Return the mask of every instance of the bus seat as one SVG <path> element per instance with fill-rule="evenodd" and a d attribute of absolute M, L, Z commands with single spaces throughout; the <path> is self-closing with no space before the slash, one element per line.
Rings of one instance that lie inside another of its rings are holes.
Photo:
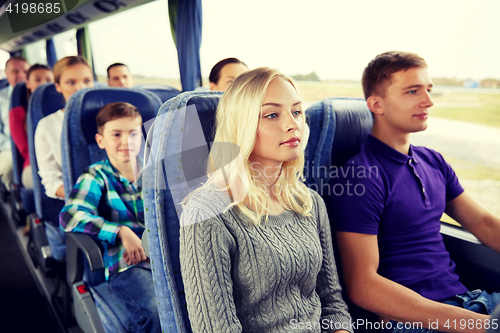
<path fill-rule="evenodd" d="M 308 186 L 315 190 L 324 198 L 331 224 L 335 218 L 331 211 L 328 195 L 329 191 L 323 190 L 328 187 L 331 167 L 341 167 L 352 157 L 359 152 L 362 144 L 367 138 L 373 124 L 373 119 L 364 99 L 352 98 L 327 98 L 315 103 L 306 109 L 305 113 L 310 130 L 310 134 L 306 150 L 304 175 Z M 347 295 L 339 253 L 334 234 L 332 237 L 339 278 L 343 290 L 342 295 L 347 304 L 354 323 L 357 319 L 373 322 L 379 321 L 377 316 L 353 304 L 349 299 Z"/>
<path fill-rule="evenodd" d="M 151 92 L 121 88 L 99 87 L 82 89 L 74 93 L 68 101 L 66 108 L 61 142 L 62 148 L 63 176 L 66 198 L 67 199 L 77 179 L 89 165 L 106 158 L 106 152 L 99 148 L 95 140 L 97 129 L 95 118 L 100 108 L 109 103 L 116 102 L 127 102 L 136 106 L 141 114 L 144 124 L 155 118 L 162 101 Z M 100 322 L 105 332 L 123 332 L 127 326 L 128 315 L 119 300 L 115 298 L 105 282 L 102 260 L 102 253 L 99 248 L 100 242 L 85 234 L 69 233 L 67 237 L 67 281 L 73 292 L 75 315 L 81 328 L 90 327 L 98 327 Z M 88 287 L 95 301 L 95 307 L 90 301 L 88 297 L 79 292 Z M 98 314 L 100 319 L 90 318 L 86 315 L 89 311 Z M 80 260 L 83 254 L 87 261 Z"/>
<path fill-rule="evenodd" d="M 13 200 L 13 205 L 16 216 L 14 216 L 18 223 L 23 224 L 27 214 L 34 212 L 35 208 L 33 190 L 27 190 L 21 183 L 24 160 L 21 155 L 11 136 L 11 149 L 13 157 L 13 181 L 12 185 L 13 189 L 13 194 L 11 197 Z M 20 82 L 14 87 L 11 95 L 10 110 L 21 105 L 27 112 L 27 89 L 24 82 Z"/>
<path fill-rule="evenodd" d="M 306 110 L 306 114 L 311 132 L 306 152 L 306 169 L 305 173 L 308 186 L 312 187 L 322 194 L 329 193 L 321 190 L 330 181 L 328 172 L 331 167 L 339 167 L 345 165 L 349 159 L 359 152 L 362 144 L 366 139 L 371 130 L 373 119 L 364 99 L 340 98 L 327 98 L 312 105 Z M 500 254 L 482 244 L 472 235 L 461 228 L 441 223 L 441 232 L 446 247 L 450 254 L 451 258 L 456 264 L 456 273 L 460 276 L 460 280 L 471 290 L 478 288 L 490 291 L 497 291 L 498 283 L 500 276 Z M 348 302 L 351 314 L 354 320 L 366 318 L 371 321 L 378 319 L 372 314 Z M 331 224 L 335 218 L 329 206 L 328 195 L 321 195 L 325 200 Z M 339 277 L 343 288 L 346 301 L 349 301 L 345 292 L 342 270 L 342 266 L 338 264 Z M 340 263 L 337 248 L 334 241 L 334 246 L 337 263 Z"/>
<path fill-rule="evenodd" d="M 178 89 L 171 87 L 167 85 L 157 84 L 141 84 L 143 85 L 138 85 L 133 88 L 138 89 L 147 90 L 155 94 L 160 98 L 163 103 L 176 96 L 181 92 Z"/>
<path fill-rule="evenodd" d="M 151 260 L 162 329 L 166 331 L 188 332 L 190 328 L 182 279 L 180 271 L 179 248 L 179 220 L 180 212 L 179 199 L 189 192 L 188 185 L 165 181 L 164 175 L 168 174 L 168 179 L 179 177 L 185 179 L 185 170 L 181 170 L 178 160 L 182 158 L 184 169 L 197 169 L 198 173 L 206 175 L 205 165 L 192 165 L 183 153 L 194 147 L 189 147 L 186 142 L 196 138 L 196 142 L 203 146 L 213 141 L 215 118 L 215 112 L 222 92 L 203 91 L 181 93 L 177 97 L 161 106 L 154 127 L 148 139 L 151 143 L 150 155 L 143 176 L 143 184 L 145 211 L 145 221 L 148 232 L 149 254 Z M 196 115 L 194 121 L 186 121 L 186 109 L 190 110 L 190 115 Z M 208 148 L 204 148 L 205 152 L 197 157 L 201 160 L 208 158 Z M 193 179 L 192 172 L 188 178 Z M 181 185 L 180 190 L 177 185 Z"/>
<path fill-rule="evenodd" d="M 59 230 L 58 215 L 64 204 L 62 200 L 50 198 L 46 196 L 44 187 L 39 176 L 34 144 L 34 138 L 36 129 L 39 121 L 44 117 L 60 109 L 64 108 L 65 104 L 65 100 L 61 94 L 57 92 L 53 83 L 47 83 L 38 87 L 32 94 L 28 108 L 27 121 L 27 129 L 30 159 L 32 170 L 36 216 L 34 216 L 30 219 L 31 227 L 32 246 L 30 251 L 35 260 L 35 263 L 39 265 L 45 273 L 51 268 L 53 260 L 65 260 L 65 241 L 62 234 Z"/>

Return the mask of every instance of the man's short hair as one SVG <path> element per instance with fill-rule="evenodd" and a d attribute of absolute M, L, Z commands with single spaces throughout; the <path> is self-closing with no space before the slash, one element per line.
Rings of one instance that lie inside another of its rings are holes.
<path fill-rule="evenodd" d="M 241 64 L 248 68 L 248 67 L 245 63 L 240 60 L 236 58 L 227 58 L 218 62 L 212 69 L 209 75 L 209 82 L 211 82 L 215 84 L 217 84 L 220 78 L 220 73 L 223 67 L 228 64 L 234 63 Z"/>
<path fill-rule="evenodd" d="M 126 64 L 120 63 L 114 63 L 109 66 L 108 65 L 107 72 L 108 80 L 110 77 L 110 69 L 114 67 L 123 66 L 125 66 L 128 70 L 128 66 L 124 65 Z"/>
<path fill-rule="evenodd" d="M 427 68 L 427 64 L 423 58 L 414 53 L 398 51 L 390 51 L 378 55 L 373 59 L 370 62 L 364 70 L 362 78 L 362 83 L 365 100 L 374 95 L 385 97 L 386 86 L 390 83 L 392 74 L 404 70 L 417 67 Z"/>
<path fill-rule="evenodd" d="M 5 69 L 6 69 L 9 62 L 13 60 L 21 61 L 26 62 L 28 61 L 23 57 L 18 55 L 13 55 L 15 56 L 11 56 L 6 62 L 5 65 Z"/>
<path fill-rule="evenodd" d="M 125 102 L 117 102 L 113 103 L 110 103 L 102 107 L 99 111 L 96 117 L 96 122 L 98 133 L 103 136 L 103 129 L 105 124 L 110 121 L 117 119 L 128 117 L 136 118 L 137 116 L 142 119 L 141 115 L 137 108 L 133 105 Z"/>

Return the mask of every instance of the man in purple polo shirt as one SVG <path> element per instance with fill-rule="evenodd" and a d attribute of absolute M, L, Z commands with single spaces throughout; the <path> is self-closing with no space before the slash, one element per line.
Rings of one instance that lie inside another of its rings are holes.
<path fill-rule="evenodd" d="M 369 63 L 364 72 L 362 82 L 367 104 L 375 119 L 372 131 L 360 152 L 344 166 L 344 178 L 334 182 L 350 185 L 352 190 L 331 198 L 336 233 L 349 297 L 355 304 L 376 314 L 386 323 L 392 319 L 392 330 L 385 326 L 387 331 L 423 331 L 416 329 L 403 329 L 396 322 L 419 322 L 425 328 L 442 331 L 484 332 L 486 320 L 500 298 L 499 293 L 468 292 L 454 272 L 455 266 L 444 246 L 440 233 L 440 219 L 444 211 L 459 222 L 482 242 L 500 252 L 500 219 L 487 212 L 465 193 L 452 169 L 439 153 L 429 149 L 410 145 L 410 133 L 426 130 L 429 108 L 434 105 L 430 95 L 433 85 L 428 73 L 426 61 L 414 53 L 388 52 L 379 55 Z M 464 319 L 474 323 L 463 328 L 457 324 Z"/>

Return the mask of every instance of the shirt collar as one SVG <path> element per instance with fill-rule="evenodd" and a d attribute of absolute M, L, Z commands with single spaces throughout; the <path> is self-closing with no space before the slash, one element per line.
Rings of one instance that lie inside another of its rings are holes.
<path fill-rule="evenodd" d="M 141 157 L 137 156 L 137 162 L 139 165 L 139 172 L 135 182 L 132 182 L 123 176 L 111 163 L 109 159 L 109 158 L 105 160 L 105 166 L 109 169 L 108 171 L 114 175 L 119 180 L 124 183 L 131 183 L 141 185 L 142 181 L 143 163 L 143 161 Z"/>
<path fill-rule="evenodd" d="M 379 154 L 394 161 L 404 164 L 408 163 L 410 161 L 417 163 L 417 160 L 414 155 L 414 147 L 410 144 L 408 155 L 402 153 L 394 149 L 370 134 L 369 133 L 366 143 L 370 148 L 370 149 Z"/>

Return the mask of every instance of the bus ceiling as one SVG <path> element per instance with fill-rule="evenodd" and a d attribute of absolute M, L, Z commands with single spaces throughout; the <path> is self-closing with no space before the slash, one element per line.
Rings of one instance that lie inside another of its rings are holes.
<path fill-rule="evenodd" d="M 89 23 L 152 1 L 153 0 L 65 0 L 50 2 L 43 0 L 10 0 L 4 1 L 0 0 L 0 49 L 13 53 L 21 51 L 27 45 L 43 39 L 49 40 L 55 35 L 71 29 L 85 28 Z M 201 0 L 168 0 L 169 13 L 172 35 L 177 48 L 181 81 L 183 90 L 193 90 L 201 85 L 201 70 L 199 53 L 201 45 L 202 17 L 202 9 Z M 50 43 L 46 44 L 50 47 Z"/>

